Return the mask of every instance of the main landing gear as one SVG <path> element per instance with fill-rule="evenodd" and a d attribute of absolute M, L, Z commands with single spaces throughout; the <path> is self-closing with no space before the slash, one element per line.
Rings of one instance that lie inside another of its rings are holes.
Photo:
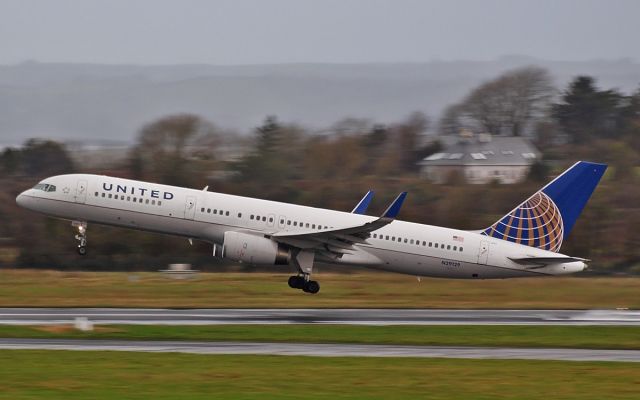
<path fill-rule="evenodd" d="M 299 275 L 293 275 L 295 276 L 290 276 L 288 281 L 289 287 L 296 289 L 300 289 L 307 293 L 313 294 L 318 293 L 320 289 L 320 285 L 317 281 L 309 280 L 309 276 Z"/>
<path fill-rule="evenodd" d="M 314 253 L 313 251 L 305 250 L 301 250 L 294 256 L 292 261 L 298 270 L 298 275 L 289 276 L 288 283 L 291 288 L 300 289 L 307 293 L 314 294 L 318 293 L 320 289 L 319 283 L 310 279 L 313 267 Z"/>
<path fill-rule="evenodd" d="M 73 221 L 72 224 L 76 229 L 77 233 L 76 232 L 75 238 L 78 242 L 77 250 L 78 254 L 83 256 L 86 255 L 87 251 L 86 247 L 87 243 L 86 234 L 87 228 L 87 224 L 84 222 Z"/>

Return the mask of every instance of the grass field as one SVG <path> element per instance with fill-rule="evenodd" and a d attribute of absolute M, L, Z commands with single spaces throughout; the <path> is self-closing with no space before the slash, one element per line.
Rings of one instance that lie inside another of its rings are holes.
<path fill-rule="evenodd" d="M 343 358 L 268 356 L 224 356 L 114 352 L 92 352 L 5 350 L 0 352 L 3 367 L 0 371 L 0 399 L 20 400 L 25 399 L 160 399 L 327 399 L 415 399 L 582 399 L 637 399 L 640 392 L 640 365 L 629 363 L 563 362 L 550 361 L 383 358 Z"/>
<path fill-rule="evenodd" d="M 419 283 L 414 277 L 396 274 L 360 272 L 353 274 L 336 274 L 320 273 L 315 276 L 323 287 L 318 295 L 309 295 L 289 288 L 285 282 L 289 274 L 241 273 L 213 273 L 199 274 L 193 279 L 178 280 L 169 278 L 159 273 L 100 273 L 2 269 L 0 273 L 0 307 L 24 306 L 95 307 L 106 306 L 110 307 L 229 308 L 233 307 L 248 308 L 284 307 L 289 308 L 316 307 L 409 308 L 470 308 L 579 309 L 624 307 L 640 309 L 640 278 L 614 277 L 598 278 L 559 277 L 503 280 L 458 280 L 424 279 Z"/>
<path fill-rule="evenodd" d="M 75 338 L 100 339 L 169 340 L 233 341 L 296 342 L 319 343 L 343 343 L 468 346 L 580 348 L 601 349 L 640 349 L 640 327 L 592 326 L 359 326 L 337 325 L 235 325 L 189 326 L 110 325 L 97 327 L 93 332 L 79 332 L 70 326 L 46 326 L 36 327 L 14 326 L 0 326 L 0 337 L 9 338 Z"/>

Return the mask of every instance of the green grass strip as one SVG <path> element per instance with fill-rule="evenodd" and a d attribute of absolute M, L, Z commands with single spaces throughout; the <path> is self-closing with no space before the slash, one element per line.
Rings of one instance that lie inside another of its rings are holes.
<path fill-rule="evenodd" d="M 217 325 L 195 326 L 129 325 L 106 325 L 97 327 L 93 332 L 80 332 L 68 326 L 43 326 L 39 327 L 17 326 L 0 326 L 0 337 L 11 338 L 73 338 L 106 339 L 173 340 L 290 342 L 431 345 L 529 347 L 586 348 L 597 349 L 640 349 L 640 327 L 600 326 L 556 326 L 486 325 L 385 326 L 317 325 Z"/>
<path fill-rule="evenodd" d="M 150 399 L 159 400 L 182 399 L 354 399 L 517 399 L 522 400 L 547 399 L 571 399 L 590 400 L 613 399 L 637 399 L 640 392 L 640 365 L 631 363 L 573 362 L 517 360 L 473 360 L 451 359 L 298 357 L 286 356 L 249 356 L 201 355 L 166 353 L 42 351 L 28 350 L 1 350 L 0 399 L 22 400 L 27 399 L 93 399 Z"/>

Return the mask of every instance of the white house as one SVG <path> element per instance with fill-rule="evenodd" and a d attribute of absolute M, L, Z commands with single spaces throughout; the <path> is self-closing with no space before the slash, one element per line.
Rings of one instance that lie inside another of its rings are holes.
<path fill-rule="evenodd" d="M 443 137 L 442 142 L 445 146 L 441 152 L 430 155 L 420 162 L 422 176 L 435 183 L 445 183 L 457 176 L 472 184 L 484 184 L 494 181 L 504 184 L 511 184 L 524 180 L 529 172 L 531 165 L 539 159 L 540 153 L 527 139 L 520 137 L 493 136 L 486 134 L 475 135 L 465 134 L 466 135 Z"/>

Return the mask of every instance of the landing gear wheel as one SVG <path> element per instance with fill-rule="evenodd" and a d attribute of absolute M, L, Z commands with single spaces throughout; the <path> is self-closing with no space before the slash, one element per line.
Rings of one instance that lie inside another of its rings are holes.
<path fill-rule="evenodd" d="M 290 276 L 288 282 L 289 287 L 296 289 L 303 289 L 305 282 L 304 278 L 301 276 Z"/>
<path fill-rule="evenodd" d="M 320 284 L 316 281 L 308 281 L 304 283 L 303 291 L 307 293 L 314 294 L 318 293 L 320 289 Z"/>
<path fill-rule="evenodd" d="M 86 233 L 87 231 L 87 226 L 85 222 L 73 221 L 72 226 L 76 228 L 77 234 L 76 232 L 75 238 L 78 242 L 77 253 L 82 256 L 86 255 L 87 251 L 86 247 L 87 243 Z"/>

